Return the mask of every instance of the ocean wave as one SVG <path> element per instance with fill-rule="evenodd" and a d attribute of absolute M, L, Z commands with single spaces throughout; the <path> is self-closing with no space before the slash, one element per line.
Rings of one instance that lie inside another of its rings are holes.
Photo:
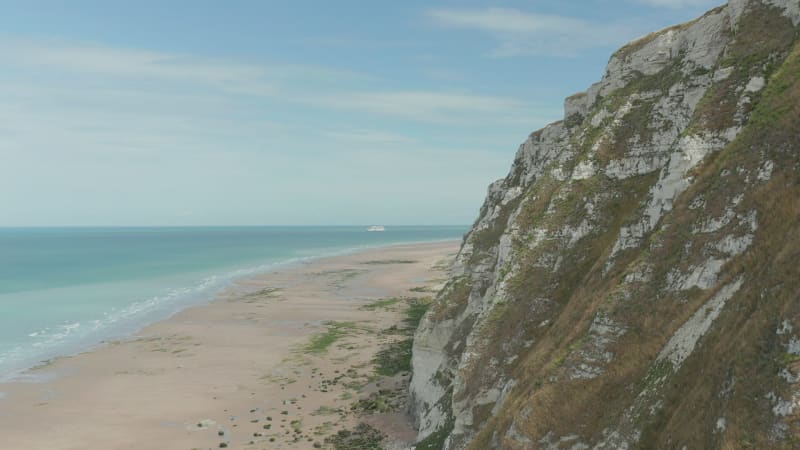
<path fill-rule="evenodd" d="M 190 285 L 176 288 L 165 288 L 157 295 L 132 302 L 123 307 L 116 308 L 112 307 L 91 317 L 78 320 L 67 320 L 62 323 L 27 332 L 22 342 L 4 347 L 0 342 L 0 381 L 16 380 L 23 381 L 32 379 L 21 375 L 28 369 L 48 363 L 52 359 L 89 350 L 104 342 L 130 337 L 150 323 L 166 319 L 186 308 L 208 302 L 235 281 L 323 258 L 345 255 L 374 248 L 396 245 L 406 245 L 414 242 L 400 242 L 391 244 L 355 245 L 345 248 L 305 249 L 310 254 L 244 268 L 235 269 L 219 275 L 207 276 Z"/>

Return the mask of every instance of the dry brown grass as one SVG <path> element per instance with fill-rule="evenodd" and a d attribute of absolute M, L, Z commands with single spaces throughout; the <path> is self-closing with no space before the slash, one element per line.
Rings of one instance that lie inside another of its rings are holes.
<path fill-rule="evenodd" d="M 506 355 L 500 344 L 533 338 L 536 343 L 528 352 L 512 347 L 525 356 L 517 364 L 501 368 L 502 374 L 520 381 L 500 414 L 492 416 L 477 410 L 476 419 L 487 423 L 470 448 L 490 448 L 513 422 L 518 431 L 529 436 L 578 434 L 587 442 L 596 442 L 605 427 L 613 427 L 647 382 L 655 358 L 673 333 L 716 292 L 712 290 L 664 291 L 666 272 L 705 261 L 710 243 L 737 229 L 734 225 L 715 234 L 693 235 L 690 230 L 707 218 L 720 216 L 738 193 L 745 195 L 736 212 L 758 211 L 759 229 L 751 249 L 724 265 L 718 286 L 744 275 L 746 285 L 731 299 L 711 330 L 701 339 L 699 347 L 653 396 L 664 404 L 654 415 L 644 414 L 633 425 L 643 432 L 638 448 L 796 448 L 800 417 L 788 417 L 788 438 L 780 443 L 769 438 L 776 419 L 765 395 L 771 391 L 786 398 L 790 388 L 776 376 L 787 363 L 784 347 L 774 332 L 786 317 L 800 329 L 800 195 L 800 46 L 796 46 L 757 103 L 750 124 L 735 143 L 707 160 L 693 173 L 695 184 L 679 198 L 656 236 L 643 246 L 623 253 L 615 270 L 605 276 L 600 272 L 621 223 L 606 223 L 608 232 L 593 236 L 576 251 L 561 251 L 566 269 L 555 273 L 533 266 L 540 253 L 521 253 L 518 260 L 524 268 L 512 283 L 513 302 L 506 306 L 489 338 L 491 353 L 467 376 L 470 390 L 487 385 L 489 356 L 501 359 Z M 602 308 L 629 331 L 609 349 L 616 355 L 604 376 L 590 381 L 564 381 L 558 363 L 575 343 L 583 339 L 595 313 Z M 526 227 L 549 226 L 543 213 L 561 186 L 544 180 L 519 219 Z M 642 197 L 631 194 L 631 186 L 593 185 L 620 200 L 618 206 L 602 205 L 605 215 L 619 221 L 633 216 Z M 619 298 L 618 288 L 627 266 L 644 261 L 653 267 L 654 281 L 626 287 L 627 297 Z M 773 160 L 775 169 L 770 182 L 755 184 L 755 174 L 765 159 Z M 531 301 L 544 295 L 553 300 L 551 305 L 531 315 Z M 717 419 L 724 416 L 728 424 L 724 433 L 713 433 Z M 712 128 L 724 122 L 709 123 L 709 116 L 701 110 L 696 120 Z M 704 208 L 688 208 L 699 195 L 706 199 Z M 573 215 L 564 213 L 553 224 L 569 223 Z M 552 322 L 542 330 L 534 325 L 547 316 Z M 559 252 L 558 247 L 543 245 L 538 251 Z M 652 178 L 642 182 L 639 192 L 654 182 Z M 781 46 L 787 48 L 786 36 L 779 33 Z M 512 442 L 500 440 L 503 448 L 513 448 Z M 800 370 L 800 362 L 787 360 L 792 367 Z M 757 47 L 776 49 L 775 45 L 758 43 Z M 720 86 L 722 90 L 734 88 L 732 84 Z"/>

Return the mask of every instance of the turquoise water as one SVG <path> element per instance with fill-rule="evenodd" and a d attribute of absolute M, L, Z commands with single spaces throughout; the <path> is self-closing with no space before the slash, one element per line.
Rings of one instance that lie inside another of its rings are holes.
<path fill-rule="evenodd" d="M 165 318 L 188 306 L 206 301 L 236 278 L 262 272 L 305 259 L 348 252 L 363 248 L 401 243 L 459 239 L 468 227 L 421 227 L 387 227 L 385 232 L 366 232 L 366 227 L 233 227 L 175 228 L 0 228 L 0 378 L 5 378 L 50 358 L 84 350 L 105 340 L 129 335 L 148 323 Z"/>

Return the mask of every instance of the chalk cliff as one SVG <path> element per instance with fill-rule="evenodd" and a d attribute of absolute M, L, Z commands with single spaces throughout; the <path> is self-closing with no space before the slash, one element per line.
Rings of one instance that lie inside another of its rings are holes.
<path fill-rule="evenodd" d="M 565 100 L 565 118 L 531 134 L 519 149 L 507 177 L 492 184 L 472 230 L 465 237 L 453 275 L 420 324 L 413 347 L 412 411 L 419 425 L 418 448 L 554 448 L 798 448 L 800 444 L 800 46 L 800 0 L 733 0 L 695 20 L 645 36 L 612 54 L 602 81 Z"/>

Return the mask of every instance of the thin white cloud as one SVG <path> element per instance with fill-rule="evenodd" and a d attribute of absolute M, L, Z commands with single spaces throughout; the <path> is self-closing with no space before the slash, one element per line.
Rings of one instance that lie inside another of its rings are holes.
<path fill-rule="evenodd" d="M 375 130 L 332 130 L 323 132 L 324 136 L 335 139 L 350 142 L 373 144 L 408 144 L 415 143 L 417 140 L 409 136 L 390 132 Z"/>
<path fill-rule="evenodd" d="M 504 97 L 480 95 L 465 93 L 448 93 L 432 91 L 399 91 L 365 92 L 347 92 L 307 98 L 306 101 L 315 105 L 335 109 L 352 110 L 429 122 L 444 123 L 458 123 L 470 118 L 482 117 L 485 121 L 531 120 L 534 114 L 526 104 L 515 99 Z"/>
<path fill-rule="evenodd" d="M 492 7 L 479 9 L 434 9 L 427 12 L 427 17 L 439 26 L 480 31 L 493 37 L 497 43 L 497 47 L 490 53 L 494 56 L 547 55 L 573 56 L 586 49 L 619 44 L 638 34 L 630 30 L 630 26 L 623 26 L 619 24 L 600 24 L 577 18 L 556 15 L 532 13 L 509 8 L 497 8 Z"/>
<path fill-rule="evenodd" d="M 76 73 L 118 78 L 201 85 L 228 93 L 267 96 L 278 95 L 283 83 L 290 81 L 295 82 L 312 79 L 316 82 L 331 83 L 350 81 L 361 82 L 374 79 L 365 74 L 323 67 L 291 64 L 273 65 L 250 64 L 225 60 L 216 60 L 140 49 L 120 48 L 55 40 L 0 39 L 0 58 L 4 64 L 43 67 L 70 73 Z"/>
<path fill-rule="evenodd" d="M 488 8 L 484 9 L 462 10 L 454 9 L 443 9 L 433 10 L 429 12 L 430 17 L 443 25 L 467 28 L 472 28 L 490 32 L 503 33 L 519 33 L 558 32 L 570 28 L 574 29 L 586 25 L 584 21 L 563 16 L 525 13 L 516 9 L 496 8 Z"/>
<path fill-rule="evenodd" d="M 47 67 L 70 72 L 89 73 L 100 75 L 131 78 L 146 78 L 187 83 L 213 84 L 218 86 L 249 84 L 263 89 L 266 85 L 265 79 L 266 73 L 264 68 L 252 65 L 203 60 L 184 56 L 144 50 L 107 47 L 88 44 L 78 44 L 59 41 L 29 41 L 27 40 L 0 40 L 0 56 L 6 64 L 18 64 Z"/>
<path fill-rule="evenodd" d="M 654 7 L 663 8 L 677 9 L 691 7 L 706 7 L 722 3 L 720 0 L 633 0 L 634 2 L 645 5 Z"/>
<path fill-rule="evenodd" d="M 95 80 L 83 87 L 87 100 L 108 98 L 111 89 L 114 97 L 126 96 L 132 105 L 138 102 L 150 104 L 152 94 L 168 98 L 217 96 L 219 102 L 227 102 L 230 94 L 253 95 L 308 107 L 351 111 L 397 117 L 423 122 L 446 123 L 463 123 L 467 121 L 522 121 L 529 123 L 537 118 L 528 105 L 514 99 L 486 95 L 397 89 L 391 90 L 367 90 L 360 85 L 377 80 L 369 75 L 329 68 L 298 65 L 262 65 L 204 59 L 160 52 L 57 41 L 0 40 L 0 60 L 3 65 L 18 67 L 48 68 L 53 74 L 76 73 L 83 75 L 80 80 Z M 361 139 L 376 139 L 376 136 L 361 136 Z M 71 84 L 67 90 L 77 89 Z M 538 117 L 550 116 L 547 112 Z"/>
<path fill-rule="evenodd" d="M 58 40 L 11 38 L 0 35 L 0 161 L 0 203 L 4 209 L 3 224 L 129 224 L 288 223 L 359 222 L 352 217 L 335 214 L 352 206 L 353 198 L 387 210 L 384 222 L 406 221 L 397 206 L 414 198 L 415 214 L 428 212 L 439 221 L 467 222 L 484 193 L 485 184 L 504 173 L 519 136 L 558 116 L 517 99 L 470 91 L 456 91 L 448 81 L 412 90 L 387 80 L 336 68 L 229 60 Z M 298 166 L 307 180 L 297 184 Z M 297 209 L 296 204 L 311 204 L 317 207 Z M 440 198 L 447 197 L 448 208 L 442 208 Z M 270 208 L 252 208 L 253 204 L 268 204 Z M 127 208 L 118 208 L 122 198 Z"/>

